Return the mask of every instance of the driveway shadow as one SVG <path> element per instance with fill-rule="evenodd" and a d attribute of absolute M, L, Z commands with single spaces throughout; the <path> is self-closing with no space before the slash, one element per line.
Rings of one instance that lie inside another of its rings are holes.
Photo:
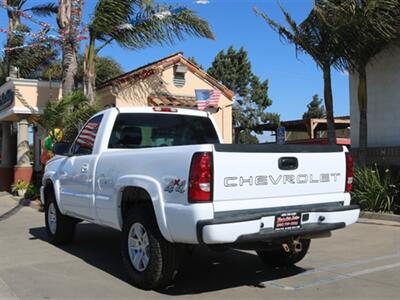
<path fill-rule="evenodd" d="M 191 254 L 186 255 L 173 285 L 157 292 L 167 295 L 188 295 L 214 291 L 243 286 L 264 287 L 264 283 L 273 280 L 289 277 L 307 271 L 306 269 L 295 267 L 284 269 L 266 269 L 254 252 L 246 252 L 230 249 L 223 252 L 215 252 L 204 246 L 197 246 Z M 120 253 L 120 232 L 107 228 L 101 228 L 93 224 L 84 223 L 77 225 L 75 242 L 70 245 L 57 247 L 60 249 L 81 259 L 91 265 L 123 281 L 130 283 L 122 263 Z M 47 242 L 47 237 L 45 227 L 36 227 L 29 230 L 32 239 L 40 239 Z"/>

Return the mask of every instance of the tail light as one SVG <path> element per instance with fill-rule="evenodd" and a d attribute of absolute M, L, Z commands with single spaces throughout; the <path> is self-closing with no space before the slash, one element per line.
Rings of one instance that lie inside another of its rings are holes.
<path fill-rule="evenodd" d="M 190 168 L 189 177 L 189 185 L 188 198 L 189 202 L 212 202 L 212 187 L 213 175 L 212 156 L 212 152 L 198 152 L 193 155 Z"/>
<path fill-rule="evenodd" d="M 351 192 L 353 183 L 353 160 L 351 154 L 348 152 L 345 153 L 346 159 L 346 177 L 345 188 L 345 192 Z"/>

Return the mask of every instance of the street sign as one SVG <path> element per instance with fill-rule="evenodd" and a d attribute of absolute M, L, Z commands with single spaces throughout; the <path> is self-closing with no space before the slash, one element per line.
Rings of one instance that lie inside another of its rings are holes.
<path fill-rule="evenodd" d="M 280 126 L 280 127 L 277 128 L 276 133 L 276 140 L 277 144 L 285 144 L 285 127 Z"/>

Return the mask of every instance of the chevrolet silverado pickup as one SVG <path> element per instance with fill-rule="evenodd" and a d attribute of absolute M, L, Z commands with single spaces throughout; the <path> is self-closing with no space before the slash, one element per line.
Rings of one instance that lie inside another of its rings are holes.
<path fill-rule="evenodd" d="M 84 126 L 72 144 L 60 143 L 54 145 L 55 156 L 46 166 L 40 195 L 45 208 L 45 221 L 49 240 L 55 244 L 72 242 L 77 222 L 87 221 L 122 231 L 121 249 L 123 262 L 132 284 L 143 289 L 155 289 L 169 284 L 176 274 L 183 251 L 199 243 L 213 247 L 229 247 L 254 250 L 266 265 L 276 267 L 290 266 L 298 262 L 306 255 L 311 239 L 330 236 L 331 232 L 356 222 L 359 215 L 359 207 L 350 204 L 350 192 L 352 184 L 352 158 L 343 146 L 299 145 L 278 145 L 272 144 L 246 145 L 224 144 L 213 119 L 208 112 L 164 107 L 144 108 L 114 108 L 97 113 Z"/>

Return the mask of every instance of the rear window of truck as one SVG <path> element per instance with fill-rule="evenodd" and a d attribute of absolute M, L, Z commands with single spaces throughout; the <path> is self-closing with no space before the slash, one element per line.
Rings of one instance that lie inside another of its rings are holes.
<path fill-rule="evenodd" d="M 109 148 L 142 148 L 185 145 L 204 144 L 214 144 L 219 143 L 219 139 L 210 118 L 184 115 L 147 113 L 120 113 L 117 118 L 112 131 L 109 142 Z"/>

